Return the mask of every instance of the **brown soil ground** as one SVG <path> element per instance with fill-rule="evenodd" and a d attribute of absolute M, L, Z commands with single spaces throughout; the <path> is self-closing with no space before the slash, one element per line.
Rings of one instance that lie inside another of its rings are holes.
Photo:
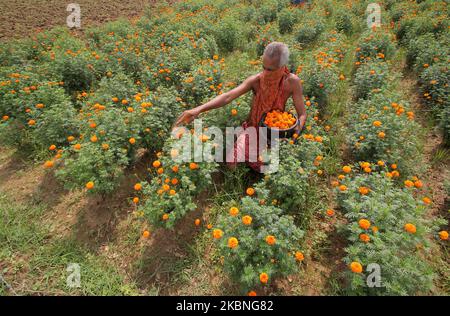
<path fill-rule="evenodd" d="M 157 0 L 81 0 L 71 1 L 49 0 L 2 0 L 0 3 L 0 42 L 12 38 L 17 38 L 29 36 L 37 32 L 50 29 L 56 26 L 65 26 L 67 17 L 71 13 L 66 11 L 68 3 L 79 3 L 81 10 L 81 31 L 87 27 L 101 24 L 121 17 L 130 18 L 136 18 L 143 14 L 146 7 L 158 2 Z M 173 0 L 167 2 L 175 2 Z"/>

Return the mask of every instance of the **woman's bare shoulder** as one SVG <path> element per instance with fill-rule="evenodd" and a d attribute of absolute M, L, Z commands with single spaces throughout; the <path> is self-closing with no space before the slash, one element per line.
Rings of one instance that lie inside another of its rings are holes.
<path fill-rule="evenodd" d="M 261 73 L 256 73 L 258 74 L 251 75 L 245 79 L 247 80 L 252 87 L 254 89 L 255 89 L 259 86 L 258 85 L 260 79 Z"/>
<path fill-rule="evenodd" d="M 295 83 L 296 82 L 300 82 L 301 80 L 296 74 L 292 73 L 290 73 L 288 78 L 289 82 Z"/>

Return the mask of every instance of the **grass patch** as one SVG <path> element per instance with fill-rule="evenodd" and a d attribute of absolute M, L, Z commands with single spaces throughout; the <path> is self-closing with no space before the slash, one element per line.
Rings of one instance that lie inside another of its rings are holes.
<path fill-rule="evenodd" d="M 126 283 L 120 273 L 103 258 L 95 253 L 91 253 L 76 242 L 74 238 L 70 237 L 54 240 L 49 231 L 49 227 L 41 221 L 41 217 L 47 210 L 46 206 L 41 204 L 33 205 L 24 205 L 12 203 L 4 194 L 0 194 L 0 270 L 4 278 L 19 295 L 129 295 L 138 294 L 136 287 L 132 284 Z M 67 278 L 71 272 L 65 271 L 70 263 L 77 263 L 80 267 L 81 288 L 71 288 L 67 286 Z M 1 294 L 4 295 L 13 294 L 3 288 Z"/>

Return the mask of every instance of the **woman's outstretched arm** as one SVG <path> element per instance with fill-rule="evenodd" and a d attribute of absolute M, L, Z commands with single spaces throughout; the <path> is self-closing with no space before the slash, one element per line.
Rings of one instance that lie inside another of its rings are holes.
<path fill-rule="evenodd" d="M 251 90 L 257 75 L 253 75 L 244 80 L 240 85 L 233 89 L 229 91 L 218 96 L 204 104 L 196 107 L 192 109 L 184 111 L 175 122 L 174 127 L 178 126 L 181 124 L 187 124 L 193 121 L 201 113 L 227 105 L 235 99 L 241 96 Z"/>

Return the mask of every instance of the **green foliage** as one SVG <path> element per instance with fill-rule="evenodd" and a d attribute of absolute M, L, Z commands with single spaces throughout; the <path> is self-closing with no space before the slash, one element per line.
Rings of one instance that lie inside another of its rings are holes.
<path fill-rule="evenodd" d="M 296 22 L 296 17 L 292 10 L 285 8 L 279 13 L 278 20 L 279 31 L 281 35 L 282 34 L 291 33 Z"/>
<path fill-rule="evenodd" d="M 323 65 L 317 64 L 309 64 L 304 71 L 300 76 L 304 79 L 303 89 L 304 95 L 311 97 L 315 97 L 321 105 L 326 104 L 328 100 L 328 96 L 334 92 L 337 86 L 338 79 L 338 75 L 335 69 L 327 67 Z"/>
<path fill-rule="evenodd" d="M 309 206 L 307 203 L 311 188 L 310 178 L 319 168 L 321 161 L 324 147 L 323 143 L 308 139 L 302 139 L 298 145 L 291 144 L 287 141 L 280 142 L 280 162 L 277 172 L 266 176 L 266 187 L 271 188 L 270 193 L 271 198 L 280 201 L 280 207 L 290 213 L 296 214 L 306 212 Z M 316 159 L 320 156 L 319 160 Z"/>
<path fill-rule="evenodd" d="M 300 238 L 303 236 L 303 232 L 295 226 L 292 217 L 283 214 L 282 210 L 274 206 L 261 205 L 256 198 L 244 197 L 238 205 L 234 204 L 229 206 L 237 206 L 239 213 L 235 216 L 230 215 L 227 210 L 219 217 L 215 229 L 223 230 L 223 235 L 218 241 L 218 251 L 224 258 L 224 269 L 241 287 L 244 293 L 257 287 L 261 284 L 260 273 L 267 273 L 269 285 L 278 277 L 288 275 L 296 271 L 297 266 L 294 254 L 298 250 Z M 234 248 L 229 247 L 229 240 L 232 236 L 238 240 L 238 245 Z M 267 192 L 260 189 L 257 193 L 259 199 L 267 199 Z M 275 237 L 276 241 L 272 246 L 265 241 L 268 235 Z M 251 225 L 245 225 L 241 219 L 245 216 L 251 216 Z"/>
<path fill-rule="evenodd" d="M 62 56 L 57 57 L 54 64 L 52 64 L 53 72 L 59 76 L 64 83 L 64 86 L 69 94 L 75 92 L 89 90 L 95 79 L 95 75 L 92 69 L 92 65 L 90 66 L 92 56 L 85 52 L 78 53 L 64 52 Z"/>
<path fill-rule="evenodd" d="M 100 193 L 110 193 L 116 188 L 123 175 L 123 168 L 128 165 L 127 149 L 119 148 L 115 150 L 104 150 L 100 145 L 93 143 L 83 143 L 81 150 L 71 149 L 67 149 L 63 154 L 62 158 L 64 162 L 63 168 L 56 171 L 56 176 L 63 181 L 64 185 L 67 189 L 74 189 L 83 187 L 89 182 L 93 182 L 95 186 L 91 192 Z"/>
<path fill-rule="evenodd" d="M 413 193 L 417 189 L 397 188 L 394 182 L 387 177 L 383 171 L 369 174 L 356 174 L 352 177 L 348 176 L 342 183 L 349 188 L 344 192 L 337 190 L 339 204 L 345 212 L 345 216 L 349 222 L 344 228 L 349 244 L 346 250 L 347 256 L 343 259 L 348 266 L 351 262 L 359 262 L 363 267 L 363 273 L 354 273 L 349 270 L 345 275 L 349 285 L 343 292 L 353 295 L 410 295 L 429 292 L 433 286 L 433 275 L 431 265 L 422 257 L 430 255 L 429 243 L 427 236 L 432 231 L 436 231 L 442 221 L 438 221 L 434 224 L 425 218 L 426 207 L 424 203 L 417 200 Z M 381 287 L 367 287 L 365 280 L 372 271 L 365 270 L 369 264 L 379 264 L 381 271 Z M 367 230 L 358 225 L 361 218 L 370 221 L 370 226 Z M 416 233 L 410 233 L 405 230 L 405 225 L 409 223 L 416 227 Z M 366 187 L 370 189 L 369 193 L 365 195 L 359 193 L 359 187 Z M 369 241 L 365 242 L 361 239 L 361 233 L 369 236 Z"/>
<path fill-rule="evenodd" d="M 399 165 L 400 170 L 404 171 L 417 169 L 416 158 L 418 154 L 418 142 L 415 135 L 419 129 L 419 125 L 414 120 L 414 113 L 408 110 L 408 104 L 406 103 L 397 96 L 388 94 L 372 94 L 368 100 L 361 100 L 352 107 L 352 112 L 349 117 L 349 128 L 347 134 L 347 141 L 355 158 L 361 160 L 375 161 L 380 160 L 391 163 L 395 163 Z M 381 122 L 381 126 L 377 126 L 376 122 Z"/>
<path fill-rule="evenodd" d="M 449 94 L 449 69 L 446 61 L 442 63 L 437 63 L 429 67 L 422 72 L 419 77 L 420 90 L 423 94 L 425 103 L 432 108 L 437 109 L 442 109 L 450 105 Z"/>
<path fill-rule="evenodd" d="M 2 113 L 2 117 L 8 117 L 7 121 L 4 118 L 0 124 L 4 125 L 1 137 L 2 142 L 11 145 L 16 146 L 25 154 L 29 154 L 38 153 L 52 144 L 61 145 L 65 143 L 66 137 L 77 130 L 77 126 L 75 118 L 76 112 L 68 97 L 58 82 L 52 82 L 40 84 L 36 76 L 25 74 L 11 74 L 15 78 L 4 81 L 8 90 L 4 89 L 0 92 L 0 113 Z"/>
<path fill-rule="evenodd" d="M 394 52 L 394 47 L 392 43 L 392 34 L 386 33 L 378 28 L 374 30 L 369 30 L 362 34 L 359 43 L 356 53 L 356 60 L 362 63 L 368 61 L 376 59 L 390 59 Z"/>
<path fill-rule="evenodd" d="M 153 225 L 168 228 L 173 228 L 175 224 L 189 212 L 195 210 L 197 206 L 194 200 L 196 196 L 207 189 L 212 183 L 211 174 L 216 171 L 218 166 L 216 162 L 188 163 L 181 161 L 178 162 L 176 158 L 187 153 L 178 149 L 174 142 L 169 140 L 164 144 L 164 155 L 161 155 L 157 160 L 161 165 L 153 166 L 155 177 L 149 182 L 143 183 L 143 189 L 144 201 L 142 207 L 142 211 L 145 217 Z M 185 145 L 187 141 L 192 141 L 187 134 L 180 139 Z"/>
<path fill-rule="evenodd" d="M 181 95 L 182 99 L 190 105 L 195 106 L 199 105 L 215 96 L 218 92 L 222 91 L 222 84 L 221 80 L 222 74 L 222 68 L 221 61 L 213 59 L 201 61 L 203 62 L 191 70 L 193 71 L 184 74 L 182 78 L 182 84 Z M 217 54 L 216 57 L 218 59 Z"/>
<path fill-rule="evenodd" d="M 320 19 L 316 19 L 313 21 L 308 21 L 307 23 L 301 24 L 299 28 L 296 31 L 296 39 L 299 44 L 303 45 L 307 45 L 313 43 L 320 35 L 323 31 L 325 26 L 322 20 Z"/>
<path fill-rule="evenodd" d="M 368 97 L 371 92 L 377 91 L 377 89 L 380 89 L 387 84 L 388 75 L 389 73 L 387 64 L 384 62 L 376 61 L 372 61 L 361 65 L 357 70 L 355 74 L 354 80 L 355 90 L 355 99 L 364 99 Z"/>
<path fill-rule="evenodd" d="M 347 35 L 352 33 L 353 29 L 352 19 L 352 15 L 349 13 L 345 11 L 339 11 L 335 18 L 335 26 L 338 31 L 347 34 Z"/>
<path fill-rule="evenodd" d="M 439 40 L 436 40 L 432 34 L 428 33 L 410 41 L 407 50 L 407 62 L 408 66 L 412 68 L 419 74 L 420 74 L 427 68 L 432 65 L 446 60 L 450 53 L 448 46 L 444 43 L 446 43 L 446 36 Z"/>
<path fill-rule="evenodd" d="M 226 52 L 230 52 L 238 48 L 241 43 L 241 30 L 237 24 L 236 24 L 234 19 L 230 18 L 226 18 L 219 21 L 215 28 L 214 35 L 216 41 L 221 51 Z"/>
<path fill-rule="evenodd" d="M 70 146 L 62 155 L 63 161 L 61 167 L 57 172 L 57 176 L 62 179 L 68 188 L 84 187 L 87 182 L 93 182 L 95 186 L 90 192 L 103 193 L 110 193 L 117 187 L 123 175 L 124 169 L 135 161 L 138 148 L 144 147 L 148 150 L 155 150 L 161 147 L 165 138 L 169 135 L 169 130 L 173 121 L 181 112 L 181 105 L 176 99 L 176 93 L 172 90 L 161 88 L 149 96 L 136 95 L 134 102 L 128 99 L 126 104 L 109 102 L 104 105 L 98 103 L 94 104 L 87 102 L 79 118 L 80 137 L 72 140 Z M 80 149 L 75 148 L 78 143 Z"/>

